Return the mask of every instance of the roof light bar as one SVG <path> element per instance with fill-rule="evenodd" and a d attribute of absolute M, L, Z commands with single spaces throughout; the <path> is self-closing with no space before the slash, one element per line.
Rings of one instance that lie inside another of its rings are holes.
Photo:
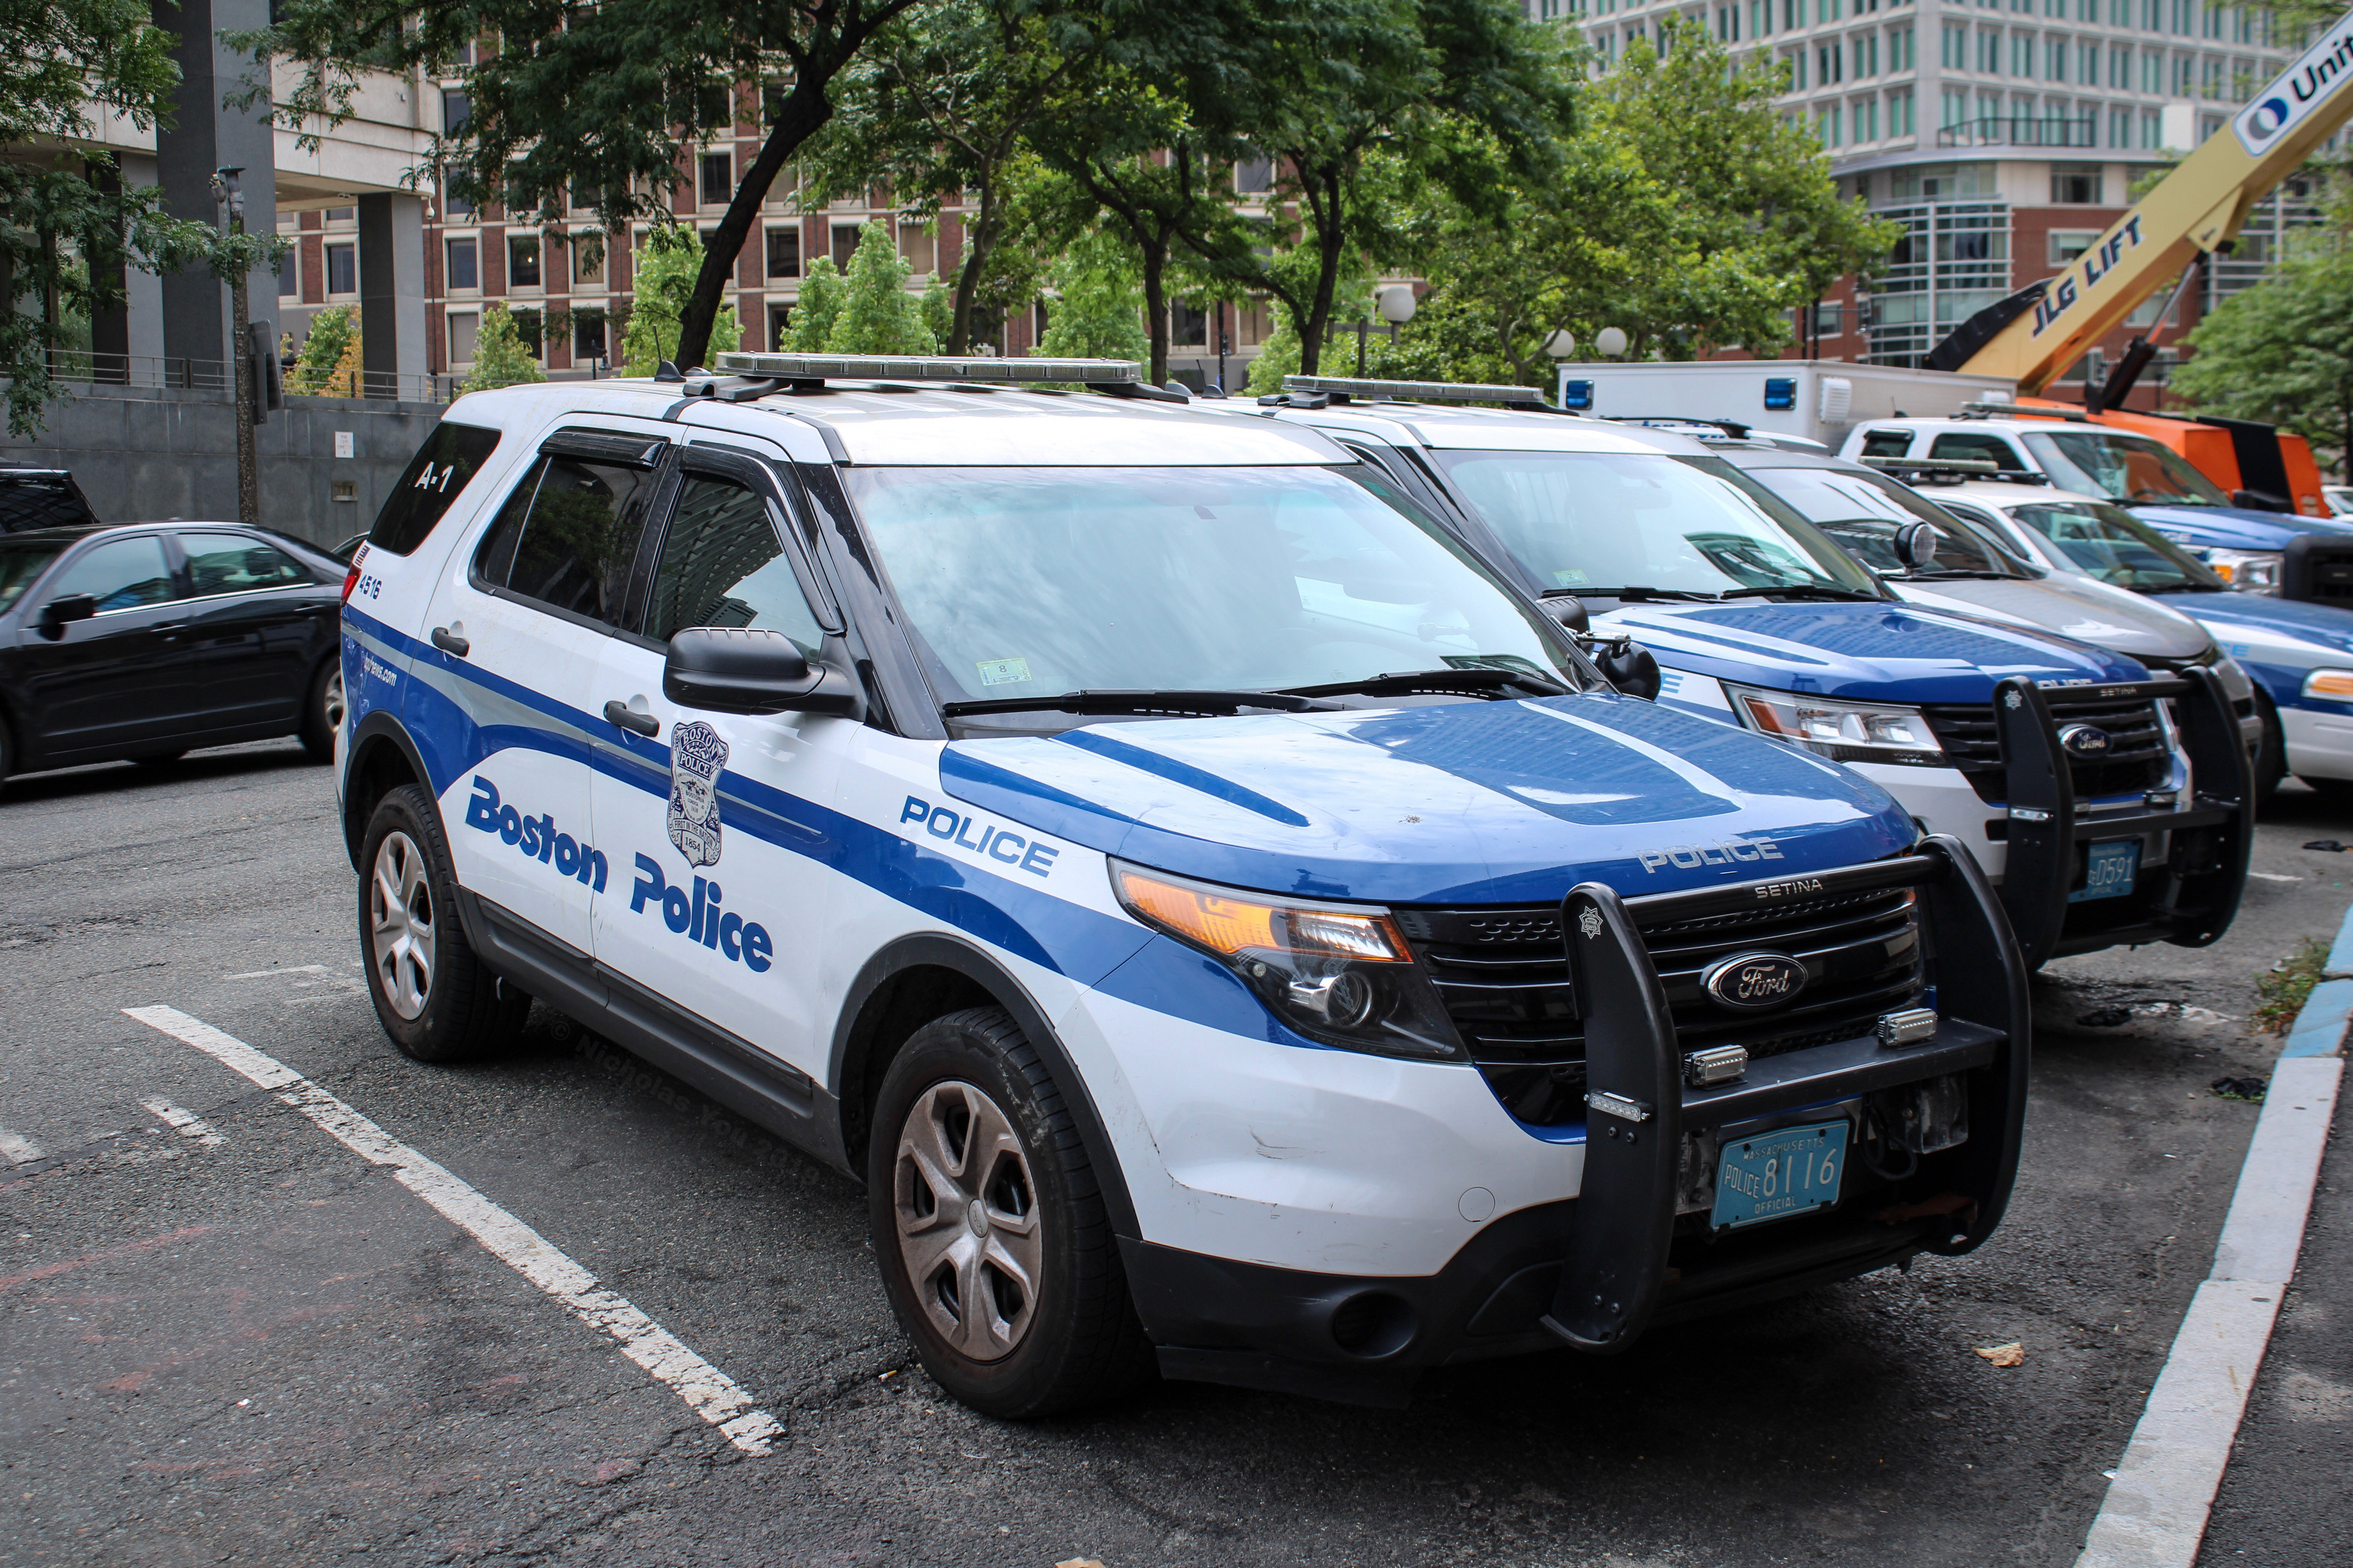
<path fill-rule="evenodd" d="M 1284 390 L 1365 399 L 1438 403 L 1470 403 L 1491 402 L 1549 406 L 1539 390 L 1518 385 L 1394 381 L 1378 379 L 1288 374 L 1282 379 Z"/>
<path fill-rule="evenodd" d="M 963 383 L 1086 384 L 1099 386 L 1144 384 L 1142 367 L 1135 362 L 1106 359 L 993 357 L 954 358 L 936 356 L 725 353 L 716 357 L 721 373 L 795 382 L 818 382 L 839 380 Z"/>

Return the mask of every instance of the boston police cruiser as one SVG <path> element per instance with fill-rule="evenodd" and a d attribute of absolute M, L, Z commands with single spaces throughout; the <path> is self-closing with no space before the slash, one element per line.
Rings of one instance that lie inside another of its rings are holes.
<path fill-rule="evenodd" d="M 723 357 L 724 374 L 508 388 L 455 405 L 379 517 L 347 584 L 340 792 L 376 1012 L 402 1051 L 434 1063 L 492 1048 L 537 997 L 868 1184 L 873 1239 L 892 1306 L 938 1382 L 982 1411 L 1029 1416 L 1111 1394 L 1147 1373 L 1398 1402 L 1427 1367 L 1565 1344 L 1606 1353 L 1656 1323 L 1984 1242 L 2002 1215 L 2015 1171 L 2028 1065 L 2023 966 L 1975 860 L 1833 763 L 1615 691 L 1561 626 L 1476 561 L 1390 479 L 1314 431 L 1193 411 L 1113 362 Z"/>

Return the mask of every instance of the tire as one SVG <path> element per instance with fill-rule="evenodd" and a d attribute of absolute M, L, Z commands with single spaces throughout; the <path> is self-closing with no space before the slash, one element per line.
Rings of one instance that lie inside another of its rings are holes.
<path fill-rule="evenodd" d="M 315 762 L 327 763 L 333 759 L 336 737 L 344 719 L 345 695 L 340 658 L 325 661 L 314 675 L 306 692 L 298 735 L 305 750 Z"/>
<path fill-rule="evenodd" d="M 1051 1072 L 1007 1012 L 992 1006 L 949 1014 L 918 1029 L 891 1063 L 880 1089 L 868 1158 L 871 1234 L 893 1310 L 930 1376 L 962 1403 L 993 1417 L 1036 1418 L 1113 1398 L 1151 1375 L 1151 1351 L 1134 1313 L 1099 1184 Z"/>
<path fill-rule="evenodd" d="M 2331 805 L 2339 805 L 2353 804 L 2353 779 L 2317 777 L 2297 775 L 2300 781 Z"/>
<path fill-rule="evenodd" d="M 2262 721 L 2263 739 L 2252 761 L 2253 801 L 2259 815 L 2271 806 L 2278 788 L 2287 774 L 2283 729 L 2274 702 L 2259 689 L 2255 696 L 2256 710 Z"/>
<path fill-rule="evenodd" d="M 375 1012 L 387 1036 L 405 1055 L 425 1063 L 448 1063 L 479 1057 L 519 1033 L 531 999 L 482 966 L 470 946 L 458 914 L 453 871 L 437 806 L 427 792 L 411 784 L 390 790 L 377 805 L 364 836 L 358 898 L 359 937 Z"/>

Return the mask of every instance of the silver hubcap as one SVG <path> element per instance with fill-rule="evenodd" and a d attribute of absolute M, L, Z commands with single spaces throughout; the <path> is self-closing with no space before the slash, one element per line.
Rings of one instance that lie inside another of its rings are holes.
<path fill-rule="evenodd" d="M 345 717 L 346 706 L 344 679 L 342 670 L 338 667 L 331 674 L 324 691 L 324 713 L 330 731 L 340 730 Z"/>
<path fill-rule="evenodd" d="M 984 1092 L 971 1084 L 950 1080 L 929 1089 L 912 1108 L 901 1134 L 894 1169 L 894 1200 L 900 1255 L 921 1310 L 954 1350 L 976 1362 L 998 1361 L 1015 1349 L 1031 1328 L 1040 1270 L 1041 1238 L 1034 1187 L 1026 1156 L 1005 1112 Z"/>
<path fill-rule="evenodd" d="M 422 1013 L 430 993 L 434 951 L 434 912 L 423 854 L 408 835 L 395 830 L 382 840 L 371 877 L 370 916 L 373 965 L 377 984 L 395 1012 L 404 1019 L 414 1019 Z"/>

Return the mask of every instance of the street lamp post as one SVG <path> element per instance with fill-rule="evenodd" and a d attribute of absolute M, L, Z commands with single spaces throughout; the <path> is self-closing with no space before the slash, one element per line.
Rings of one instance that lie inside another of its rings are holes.
<path fill-rule="evenodd" d="M 259 525 L 258 464 L 253 420 L 256 366 L 247 343 L 250 336 L 248 274 L 240 264 L 231 277 L 232 322 L 231 355 L 235 365 L 233 422 L 236 428 L 239 522 L 249 528 Z M 245 233 L 244 205 L 239 183 L 241 165 L 217 168 L 214 183 L 216 195 L 225 205 L 224 230 L 231 239 L 232 261 L 241 261 L 240 248 L 234 241 Z"/>

